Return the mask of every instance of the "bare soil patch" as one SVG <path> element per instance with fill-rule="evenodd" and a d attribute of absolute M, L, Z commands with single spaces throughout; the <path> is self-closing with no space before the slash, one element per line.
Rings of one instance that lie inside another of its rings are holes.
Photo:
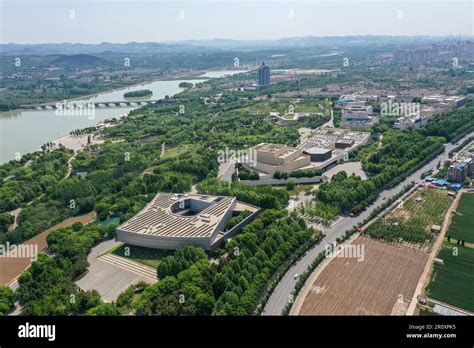
<path fill-rule="evenodd" d="M 312 284 L 313 291 L 308 291 L 298 315 L 403 315 L 413 295 L 428 258 L 427 254 L 415 250 L 402 247 L 389 245 L 378 241 L 363 237 L 358 237 L 350 245 L 361 245 L 364 249 L 364 257 L 361 262 L 356 257 L 333 258 Z"/>

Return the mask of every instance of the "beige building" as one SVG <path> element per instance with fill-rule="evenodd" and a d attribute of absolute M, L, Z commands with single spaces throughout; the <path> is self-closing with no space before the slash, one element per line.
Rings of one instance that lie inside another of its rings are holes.
<path fill-rule="evenodd" d="M 249 149 L 256 152 L 256 164 L 255 169 L 268 174 L 273 174 L 278 171 L 281 172 L 290 172 L 306 166 L 310 164 L 310 156 L 303 154 L 303 150 L 296 148 L 285 146 L 287 145 L 277 144 L 261 143 Z"/>
<path fill-rule="evenodd" d="M 173 250 L 189 245 L 200 247 L 206 250 L 212 250 L 221 245 L 224 240 L 237 234 L 244 225 L 253 220 L 260 210 L 259 208 L 246 203 L 238 202 L 235 197 L 217 196 L 194 194 L 159 193 L 139 213 L 118 227 L 116 231 L 116 239 L 121 242 L 132 245 L 150 248 Z M 230 218 L 244 211 L 251 211 L 251 215 L 229 230 L 225 229 Z"/>

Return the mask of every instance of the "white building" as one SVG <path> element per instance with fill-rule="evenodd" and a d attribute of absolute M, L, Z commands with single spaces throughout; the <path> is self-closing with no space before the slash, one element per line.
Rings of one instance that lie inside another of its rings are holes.
<path fill-rule="evenodd" d="M 397 129 L 415 129 L 423 127 L 427 124 L 429 120 L 428 117 L 419 115 L 417 114 L 410 114 L 412 115 L 408 115 L 398 118 L 394 124 L 394 128 Z"/>
<path fill-rule="evenodd" d="M 375 116 L 373 116 L 373 111 L 372 106 L 348 105 L 342 109 L 342 117 L 340 123 L 341 127 L 358 128 L 369 128 L 378 123 L 378 118 Z"/>

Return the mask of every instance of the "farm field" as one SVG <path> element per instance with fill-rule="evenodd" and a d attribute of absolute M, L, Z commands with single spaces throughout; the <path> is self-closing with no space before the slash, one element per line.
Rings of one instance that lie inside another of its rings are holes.
<path fill-rule="evenodd" d="M 447 191 L 438 189 L 426 188 L 415 192 L 399 206 L 368 228 L 366 231 L 372 238 L 385 240 L 389 242 L 396 243 L 416 248 L 426 252 L 429 250 L 434 235 L 431 231 L 432 224 L 441 225 L 444 216 L 453 199 L 449 196 Z"/>
<path fill-rule="evenodd" d="M 444 265 L 435 264 L 431 279 L 426 291 L 428 296 L 432 298 L 463 309 L 474 312 L 474 275 L 473 271 L 474 267 L 474 249 L 450 243 L 445 241 L 437 257 L 444 261 Z"/>
<path fill-rule="evenodd" d="M 366 237 L 358 237 L 350 245 L 361 245 L 364 249 L 364 259 L 359 262 L 357 258 L 339 257 L 332 259 L 316 278 L 299 311 L 299 315 L 386 315 L 405 314 L 429 255 L 409 248 L 389 245 Z"/>
<path fill-rule="evenodd" d="M 464 193 L 461 197 L 458 208 L 456 209 L 456 213 L 453 218 L 453 221 L 448 231 L 448 236 L 457 240 L 463 240 L 468 243 L 474 243 L 474 194 Z"/>

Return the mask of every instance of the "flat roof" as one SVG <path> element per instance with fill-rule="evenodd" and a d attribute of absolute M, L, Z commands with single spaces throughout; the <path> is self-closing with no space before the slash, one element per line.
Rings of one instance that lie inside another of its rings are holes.
<path fill-rule="evenodd" d="M 324 148 L 312 147 L 305 150 L 304 151 L 305 153 L 310 154 L 326 154 L 331 152 L 331 149 Z"/>

